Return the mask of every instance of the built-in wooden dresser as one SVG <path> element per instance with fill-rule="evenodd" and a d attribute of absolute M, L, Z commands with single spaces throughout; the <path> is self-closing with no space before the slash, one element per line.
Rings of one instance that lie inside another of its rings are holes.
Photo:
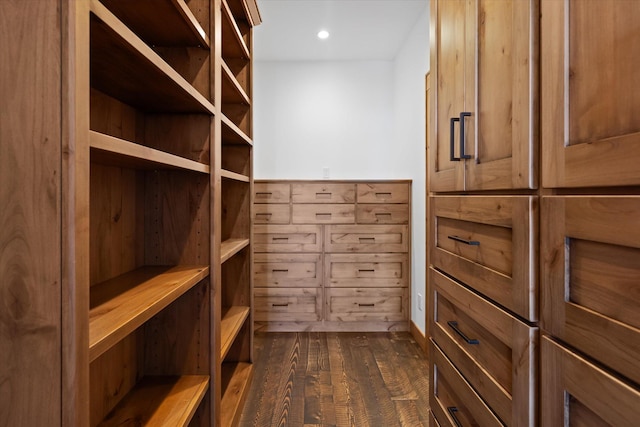
<path fill-rule="evenodd" d="M 254 287 L 256 328 L 264 330 L 293 331 L 306 330 L 365 331 L 409 330 L 410 278 L 410 203 L 411 181 L 254 181 Z"/>

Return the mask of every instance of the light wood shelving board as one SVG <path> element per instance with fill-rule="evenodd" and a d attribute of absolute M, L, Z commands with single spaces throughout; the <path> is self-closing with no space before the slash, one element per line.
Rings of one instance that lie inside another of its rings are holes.
<path fill-rule="evenodd" d="M 126 425 L 143 425 L 148 427 L 159 426 L 183 427 L 188 425 L 200 403 L 208 390 L 210 378 L 206 376 L 194 375 L 187 375 L 178 377 L 164 376 L 151 376 L 143 378 L 136 386 L 104 420 L 100 423 L 98 427 L 112 427 Z"/>
<path fill-rule="evenodd" d="M 231 171 L 225 170 L 221 170 L 221 174 L 223 178 L 229 179 L 241 182 L 246 182 L 246 183 L 250 182 L 250 178 L 248 176 L 240 174 Z"/>
<path fill-rule="evenodd" d="M 221 263 L 223 263 L 229 259 L 237 253 L 249 245 L 250 242 L 249 239 L 229 239 L 221 243 Z"/>
<path fill-rule="evenodd" d="M 90 131 L 90 144 L 92 161 L 99 163 L 123 165 L 129 167 L 137 169 L 178 169 L 187 170 L 209 174 L 211 166 L 168 153 L 94 131 Z"/>
<path fill-rule="evenodd" d="M 238 363 L 224 363 L 222 366 L 222 382 L 226 387 L 221 403 L 221 425 L 226 426 L 237 425 L 241 415 L 243 406 L 249 390 L 249 386 L 253 375 L 253 365 L 249 363 L 240 362 Z"/>
<path fill-rule="evenodd" d="M 209 266 L 183 266 L 167 267 L 150 266 L 140 268 L 92 287 L 89 317 L 89 345 L 90 361 L 94 360 L 122 339 L 185 293 L 209 274 Z"/>
<path fill-rule="evenodd" d="M 251 102 L 248 96 L 226 63 L 222 61 L 223 78 L 222 93 L 223 103 L 230 103 L 251 105 Z"/>
<path fill-rule="evenodd" d="M 136 0 L 135 9 L 130 6 L 130 0 L 101 0 L 111 10 L 128 26 L 138 32 L 141 38 L 150 44 L 160 46 L 189 46 L 200 47 L 210 49 L 210 39 L 187 5 L 184 0 Z M 166 28 L 172 29 L 169 33 Z"/>
<path fill-rule="evenodd" d="M 221 119 L 222 123 L 222 138 L 224 143 L 227 144 L 231 143 L 236 144 L 245 144 L 251 146 L 253 145 L 251 138 L 246 135 L 243 131 L 228 118 L 222 113 Z"/>
<path fill-rule="evenodd" d="M 249 59 L 251 56 L 248 48 L 242 36 L 242 34 L 237 24 L 234 19 L 226 0 L 222 0 L 222 36 L 223 42 L 222 55 L 226 58 L 242 58 Z"/>
<path fill-rule="evenodd" d="M 223 308 L 221 319 L 221 345 L 220 354 L 221 360 L 224 360 L 235 339 L 250 313 L 250 307 L 240 306 L 233 306 L 231 307 Z"/>
<path fill-rule="evenodd" d="M 91 0 L 92 17 L 91 22 L 91 83 L 93 87 L 113 97 L 146 111 L 161 112 L 174 112 L 216 114 L 214 106 L 176 71 L 101 4 L 98 0 Z"/>

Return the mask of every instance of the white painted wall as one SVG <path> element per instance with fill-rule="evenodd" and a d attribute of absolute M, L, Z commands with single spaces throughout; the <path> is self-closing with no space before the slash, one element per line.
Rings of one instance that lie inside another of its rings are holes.
<path fill-rule="evenodd" d="M 255 61 L 254 69 L 254 178 L 259 179 L 323 179 L 323 167 L 330 168 L 330 179 L 413 179 L 412 268 L 412 320 L 424 333 L 425 329 L 425 311 L 418 311 L 418 293 L 425 299 L 425 116 L 424 77 L 429 67 L 428 6 L 417 22 L 394 61 L 335 61 L 331 62 L 273 61 Z"/>

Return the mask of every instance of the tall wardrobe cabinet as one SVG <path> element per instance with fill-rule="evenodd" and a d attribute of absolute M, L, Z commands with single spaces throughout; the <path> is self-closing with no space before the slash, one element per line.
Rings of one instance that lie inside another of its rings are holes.
<path fill-rule="evenodd" d="M 430 398 L 433 425 L 509 425 L 514 426 L 635 425 L 640 417 L 640 243 L 640 130 L 638 85 L 640 77 L 640 3 L 631 1 L 481 0 L 462 2 L 432 0 L 432 76 L 430 170 L 430 219 L 428 327 L 433 384 Z M 492 168 L 502 161 L 483 162 L 484 151 L 511 155 L 511 167 Z M 488 135 L 495 146 L 483 145 Z M 477 67 L 467 78 L 466 67 Z"/>
<path fill-rule="evenodd" d="M 252 182 L 251 99 L 251 27 L 261 21 L 254 0 L 111 0 L 37 1 L 0 3 L 3 56 L 0 84 L 9 115 L 2 115 L 1 170 L 2 227 L 0 272 L 6 279 L 1 283 L 0 338 L 2 350 L 0 425 L 108 426 L 126 423 L 181 426 L 231 425 L 237 421 L 251 376 L 252 314 L 250 199 Z"/>

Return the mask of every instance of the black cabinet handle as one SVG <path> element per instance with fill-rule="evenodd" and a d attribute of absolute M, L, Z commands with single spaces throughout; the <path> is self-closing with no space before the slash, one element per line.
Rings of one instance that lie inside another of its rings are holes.
<path fill-rule="evenodd" d="M 289 304 L 287 303 L 283 303 L 279 304 L 277 303 L 272 303 L 272 307 L 288 307 Z"/>
<path fill-rule="evenodd" d="M 481 242 L 477 241 L 464 239 L 460 237 L 453 235 L 449 235 L 448 238 L 455 241 L 463 243 L 469 245 L 475 246 L 479 246 Z"/>
<path fill-rule="evenodd" d="M 458 327 L 458 322 L 454 321 L 448 321 L 447 324 L 460 336 L 469 344 L 479 344 L 479 340 L 475 339 L 469 339 Z"/>
<path fill-rule="evenodd" d="M 449 414 L 453 420 L 456 427 L 462 427 L 461 423 L 460 423 L 455 414 L 458 412 L 458 409 L 459 408 L 451 406 L 453 407 L 447 407 L 447 412 L 448 410 Z"/>
<path fill-rule="evenodd" d="M 358 305 L 361 307 L 373 307 L 376 305 L 373 303 L 359 303 Z"/>
<path fill-rule="evenodd" d="M 468 112 L 462 112 L 461 111 L 459 120 L 460 122 L 460 158 L 463 159 L 470 159 L 472 155 L 469 155 L 465 154 L 465 117 L 470 117 L 472 113 Z"/>
<path fill-rule="evenodd" d="M 460 159 L 461 158 L 455 157 L 454 151 L 455 141 L 455 122 L 459 122 L 461 118 L 457 117 L 454 117 L 450 119 L 450 161 L 460 161 Z"/>

